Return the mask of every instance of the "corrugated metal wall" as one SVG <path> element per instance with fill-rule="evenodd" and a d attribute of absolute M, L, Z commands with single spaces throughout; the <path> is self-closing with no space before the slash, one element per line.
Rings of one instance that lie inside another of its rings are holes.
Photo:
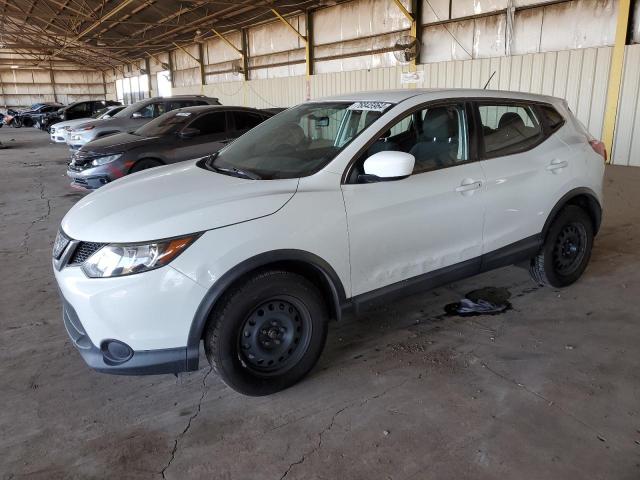
<path fill-rule="evenodd" d="M 609 69 L 612 47 L 584 49 L 472 60 L 442 62 L 418 66 L 418 71 L 423 71 L 423 82 L 417 87 L 430 88 L 482 88 L 495 71 L 488 88 L 544 94 L 565 98 L 572 110 L 595 137 L 599 138 L 602 132 Z M 302 76 L 241 82 L 235 81 L 205 85 L 205 94 L 218 97 L 222 103 L 250 106 L 259 108 L 276 107 L 288 107 L 304 101 L 308 92 L 310 99 L 358 91 L 408 88 L 400 82 L 403 66 L 377 69 L 348 71 L 314 75 L 310 79 L 307 93 L 307 79 Z M 613 158 L 615 164 L 630 165 L 639 165 L 640 138 L 631 146 L 633 126 L 640 128 L 640 115 L 634 115 L 640 101 L 640 45 L 628 46 L 620 114 Z M 196 93 L 192 87 L 174 88 L 174 93 Z"/>
<path fill-rule="evenodd" d="M 613 163 L 621 165 L 640 166 L 640 114 L 637 113 L 640 108 L 640 45 L 626 46 L 625 57 L 625 63 L 614 142 L 613 153 Z"/>
<path fill-rule="evenodd" d="M 54 86 L 51 82 L 51 74 L 48 70 L 38 69 L 13 69 L 0 71 L 0 105 L 4 107 L 21 107 L 44 101 L 56 101 L 66 104 L 82 100 L 100 100 L 105 99 L 105 87 L 101 72 L 93 71 L 67 70 L 53 70 Z"/>

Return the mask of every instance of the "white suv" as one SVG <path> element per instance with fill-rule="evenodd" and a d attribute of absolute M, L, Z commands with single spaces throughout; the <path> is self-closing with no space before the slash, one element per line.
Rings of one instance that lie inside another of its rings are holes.
<path fill-rule="evenodd" d="M 64 322 L 73 341 L 90 367 L 103 372 L 129 374 L 166 373 L 198 369 L 201 340 L 209 362 L 229 386 L 248 395 L 267 395 L 295 384 L 311 370 L 324 348 L 328 319 L 339 319 L 345 310 L 361 311 L 366 306 L 515 262 L 529 261 L 532 275 L 537 282 L 563 288 L 580 278 L 589 260 L 593 239 L 600 225 L 605 152 L 602 144 L 592 138 L 560 99 L 518 93 L 471 90 L 406 90 L 356 94 L 305 103 L 274 116 L 210 157 L 153 169 L 113 182 L 79 201 L 64 218 L 53 249 L 54 272 L 62 295 Z"/>

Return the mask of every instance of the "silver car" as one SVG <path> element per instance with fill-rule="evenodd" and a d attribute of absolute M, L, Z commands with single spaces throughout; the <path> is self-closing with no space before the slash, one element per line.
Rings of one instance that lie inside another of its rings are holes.
<path fill-rule="evenodd" d="M 53 125 L 49 128 L 50 137 L 52 142 L 59 143 L 66 143 L 70 133 L 74 127 L 95 120 L 111 118 L 121 111 L 126 107 L 122 105 L 118 105 L 114 106 L 109 106 L 97 111 L 93 116 L 89 117 L 81 118 L 60 122 Z"/>
<path fill-rule="evenodd" d="M 181 95 L 169 97 L 158 97 L 142 100 L 128 106 L 113 118 L 89 121 L 76 126 L 71 131 L 68 136 L 67 143 L 72 150 L 76 150 L 94 139 L 111 134 L 136 130 L 150 121 L 171 110 L 200 105 L 220 105 L 219 99 L 198 95 Z"/>

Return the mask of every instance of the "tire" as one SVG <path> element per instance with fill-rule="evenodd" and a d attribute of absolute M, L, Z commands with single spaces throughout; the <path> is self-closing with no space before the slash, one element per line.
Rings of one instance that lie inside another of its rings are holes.
<path fill-rule="evenodd" d="M 579 279 L 586 268 L 590 259 L 594 236 L 593 223 L 587 212 L 577 205 L 568 205 L 562 209 L 552 223 L 545 238 L 544 243 L 539 252 L 531 261 L 530 268 L 530 273 L 532 277 L 538 284 L 560 288 L 570 285 Z"/>
<path fill-rule="evenodd" d="M 327 308 L 322 296 L 316 287 L 303 276 L 285 271 L 271 270 L 256 274 L 238 287 L 234 287 L 221 298 L 209 319 L 204 338 L 206 356 L 211 366 L 228 386 L 244 395 L 257 396 L 268 395 L 285 389 L 299 382 L 315 365 L 325 345 L 328 322 Z"/>
<path fill-rule="evenodd" d="M 128 173 L 134 173 L 142 171 L 151 168 L 157 167 L 163 165 L 163 163 L 157 160 L 151 159 L 141 159 L 134 164 Z"/>
<path fill-rule="evenodd" d="M 21 128 L 23 125 L 23 123 L 21 119 L 18 119 L 14 118 L 11 125 L 12 125 L 13 128 Z"/>

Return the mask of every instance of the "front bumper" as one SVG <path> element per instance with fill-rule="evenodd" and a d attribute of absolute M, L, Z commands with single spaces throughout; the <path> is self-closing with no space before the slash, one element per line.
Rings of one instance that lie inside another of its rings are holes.
<path fill-rule="evenodd" d="M 109 175 L 98 172 L 89 172 L 85 175 L 85 171 L 76 171 L 69 169 L 67 171 L 67 176 L 72 179 L 71 186 L 86 190 L 94 190 L 108 183 L 112 180 Z"/>
<path fill-rule="evenodd" d="M 71 340 L 90 367 L 101 372 L 120 374 L 141 374 L 174 373 L 188 370 L 188 364 L 197 365 L 197 360 L 188 362 L 187 345 L 189 331 L 196 311 L 207 290 L 169 265 L 149 272 L 128 276 L 100 279 L 86 277 L 78 266 L 66 266 L 59 270 L 54 263 L 54 272 L 62 297 L 64 323 Z M 111 353 L 110 344 L 130 350 L 130 355 L 115 356 Z"/>
<path fill-rule="evenodd" d="M 142 375 L 187 372 L 187 347 L 179 348 L 139 351 L 132 351 L 126 360 L 114 359 L 109 351 L 107 342 L 103 342 L 102 349 L 94 345 L 87 334 L 74 309 L 62 296 L 63 318 L 64 325 L 71 340 L 88 366 L 96 371 L 104 373 L 127 375 Z"/>

